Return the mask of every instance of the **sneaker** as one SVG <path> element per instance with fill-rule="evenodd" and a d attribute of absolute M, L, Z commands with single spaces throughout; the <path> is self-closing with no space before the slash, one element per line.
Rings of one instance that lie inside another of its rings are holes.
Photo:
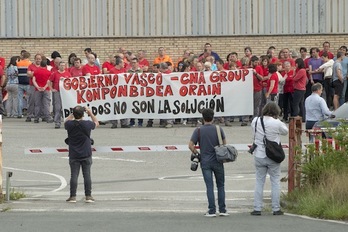
<path fill-rule="evenodd" d="M 49 123 L 53 123 L 55 121 L 52 119 L 47 119 L 46 122 Z"/>
<path fill-rule="evenodd" d="M 250 213 L 250 214 L 254 216 L 261 216 L 261 211 L 257 211 L 255 210 Z"/>
<path fill-rule="evenodd" d="M 242 122 L 241 125 L 242 126 L 246 126 L 249 125 L 245 122 Z"/>
<path fill-rule="evenodd" d="M 60 125 L 56 124 L 54 128 L 57 129 L 61 128 L 60 127 Z"/>
<path fill-rule="evenodd" d="M 111 129 L 113 129 L 117 128 L 117 124 L 113 123 L 111 127 Z"/>
<path fill-rule="evenodd" d="M 206 217 L 216 217 L 216 213 L 211 213 L 207 212 L 203 215 Z"/>
<path fill-rule="evenodd" d="M 27 117 L 25 121 L 26 122 L 31 122 L 31 118 L 29 117 Z"/>
<path fill-rule="evenodd" d="M 130 128 L 130 126 L 128 125 L 121 125 L 121 128 Z"/>
<path fill-rule="evenodd" d="M 72 196 L 70 197 L 65 201 L 71 203 L 76 203 L 76 196 Z"/>
<path fill-rule="evenodd" d="M 285 215 L 283 214 L 285 213 L 280 210 L 276 211 L 275 212 L 274 210 L 273 215 Z"/>
<path fill-rule="evenodd" d="M 35 118 L 34 123 L 39 123 L 39 121 L 40 120 L 36 119 Z"/>
<path fill-rule="evenodd" d="M 86 196 L 85 201 L 87 203 L 91 203 L 95 202 L 94 198 L 91 196 Z"/>
<path fill-rule="evenodd" d="M 221 213 L 220 211 L 219 216 L 229 216 L 230 214 L 226 211 L 222 212 Z"/>
<path fill-rule="evenodd" d="M 183 123 L 182 124 L 186 126 L 187 124 L 187 120 L 183 120 Z"/>
<path fill-rule="evenodd" d="M 146 126 L 147 127 L 153 127 L 153 123 L 152 122 L 148 122 Z"/>
<path fill-rule="evenodd" d="M 167 128 L 172 128 L 174 126 L 172 124 L 168 124 L 164 127 Z"/>

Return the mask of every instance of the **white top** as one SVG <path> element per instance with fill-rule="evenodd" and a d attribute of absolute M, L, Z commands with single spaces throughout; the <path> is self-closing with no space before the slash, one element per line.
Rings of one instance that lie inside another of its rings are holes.
<path fill-rule="evenodd" d="M 282 122 L 278 119 L 268 116 L 264 116 L 263 118 L 266 134 L 267 139 L 271 141 L 276 141 L 274 142 L 280 143 L 280 135 L 284 135 L 288 134 L 288 129 L 285 123 Z M 259 117 L 255 117 L 251 123 L 252 129 L 253 139 L 255 136 L 255 138 L 254 142 L 257 146 L 254 152 L 254 156 L 260 158 L 265 158 L 266 156 L 265 149 L 263 141 L 264 136 L 264 132 L 262 127 L 261 120 Z M 255 134 L 255 126 L 257 120 L 256 137 Z"/>
<path fill-rule="evenodd" d="M 330 59 L 329 61 L 323 64 L 318 68 L 321 69 L 323 68 L 324 70 L 324 77 L 330 77 L 331 79 L 332 75 L 332 67 L 334 63 L 334 60 Z"/>

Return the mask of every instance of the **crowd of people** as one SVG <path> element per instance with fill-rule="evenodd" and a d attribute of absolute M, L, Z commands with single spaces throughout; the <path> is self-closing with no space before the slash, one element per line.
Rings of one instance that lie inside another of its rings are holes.
<path fill-rule="evenodd" d="M 177 61 L 173 61 L 171 57 L 167 55 L 164 47 L 158 47 L 158 55 L 151 63 L 146 57 L 146 52 L 142 49 L 135 53 L 121 47 L 115 54 L 110 55 L 106 61 L 102 63 L 90 47 L 85 49 L 83 58 L 71 53 L 65 62 L 59 52 L 54 51 L 49 58 L 40 53 L 34 54 L 32 61 L 29 51 L 22 50 L 19 56 L 13 56 L 7 64 L 4 58 L 0 58 L 0 75 L 1 79 L 0 86 L 3 92 L 0 101 L 0 114 L 9 117 L 23 118 L 25 115 L 27 122 L 39 123 L 40 119 L 49 123 L 54 122 L 56 128 L 60 128 L 62 117 L 62 107 L 59 89 L 59 78 L 90 75 L 149 72 L 159 72 L 167 74 L 174 72 L 196 72 L 244 69 L 253 69 L 253 86 L 254 108 L 253 115 L 240 117 L 241 125 L 246 127 L 252 118 L 260 115 L 262 107 L 269 101 L 277 102 L 280 107 L 283 121 L 288 121 L 289 116 L 301 116 L 305 122 L 304 100 L 311 94 L 311 86 L 315 83 L 320 83 L 324 86 L 322 96 L 326 102 L 328 108 L 335 110 L 347 100 L 347 73 L 348 65 L 347 46 L 342 46 L 335 52 L 330 51 L 330 42 L 324 42 L 322 48 L 314 47 L 309 49 L 309 54 L 304 46 L 297 51 L 284 48 L 278 50 L 273 46 L 269 47 L 264 55 L 254 55 L 251 47 L 245 47 L 243 56 L 235 52 L 230 52 L 224 61 L 213 49 L 211 43 L 205 43 L 202 54 L 195 54 L 187 49 Z M 121 128 L 129 128 L 136 125 L 135 119 L 121 119 Z M 160 126 L 170 128 L 181 120 L 161 120 Z M 229 127 L 234 119 L 233 115 L 230 116 L 218 119 Z M 148 120 L 146 127 L 153 127 L 153 120 Z M 138 119 L 137 126 L 143 127 L 143 119 Z M 113 119 L 111 128 L 117 128 L 117 121 Z M 196 126 L 199 120 L 193 119 L 193 125 Z M 180 122 L 186 124 L 186 119 Z"/>

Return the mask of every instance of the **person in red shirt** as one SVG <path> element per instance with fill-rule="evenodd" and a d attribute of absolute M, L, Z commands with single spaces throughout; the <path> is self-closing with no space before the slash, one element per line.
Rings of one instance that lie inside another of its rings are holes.
<path fill-rule="evenodd" d="M 50 111 L 51 93 L 49 86 L 49 80 L 51 73 L 51 72 L 47 70 L 47 60 L 45 59 L 41 61 L 40 66 L 33 74 L 33 84 L 35 88 L 34 99 L 35 97 L 35 104 L 34 123 L 39 123 L 39 119 L 42 114 L 44 118 L 45 118 L 47 123 L 51 123 L 54 121 L 53 120 L 50 115 Z"/>
<path fill-rule="evenodd" d="M 57 72 L 58 70 L 59 64 L 62 60 L 62 59 L 61 57 L 57 57 L 53 60 L 53 64 L 54 64 L 51 69 L 51 71 L 50 69 L 51 73 Z"/>
<path fill-rule="evenodd" d="M 101 74 L 99 67 L 95 64 L 95 56 L 92 54 L 88 54 L 87 56 L 88 62 L 87 64 L 83 66 L 82 70 L 82 74 L 83 76 L 96 75 Z"/>
<path fill-rule="evenodd" d="M 0 66 L 4 71 L 6 64 L 5 58 L 1 57 L 0 58 Z"/>
<path fill-rule="evenodd" d="M 51 91 L 52 89 L 53 103 L 53 109 L 54 115 L 55 129 L 59 129 L 61 125 L 62 109 L 62 104 L 61 99 L 59 86 L 59 82 L 61 78 L 67 78 L 71 77 L 71 73 L 66 70 L 65 69 L 66 64 L 64 61 L 60 61 L 58 68 L 58 71 L 52 74 L 49 79 L 49 84 Z"/>
<path fill-rule="evenodd" d="M 295 62 L 290 56 L 290 50 L 287 48 L 285 48 L 281 50 L 281 54 L 280 55 L 282 54 L 283 58 L 282 56 L 279 60 L 283 65 L 285 61 L 291 62 L 290 63 L 293 68 L 294 66 L 295 68 Z M 283 67 L 284 69 L 284 64 Z M 281 71 L 283 71 L 282 69 Z"/>
<path fill-rule="evenodd" d="M 111 55 L 110 55 L 108 60 L 103 63 L 102 66 L 102 73 L 104 74 L 108 74 L 110 70 L 114 67 L 115 63 L 115 56 Z"/>
<path fill-rule="evenodd" d="M 47 57 L 42 56 L 44 55 L 37 53 L 34 58 L 34 63 L 30 64 L 28 67 L 27 74 L 29 78 L 29 84 L 28 95 L 30 96 L 34 96 L 35 92 L 35 88 L 33 84 L 32 77 L 33 79 L 33 73 L 40 68 L 41 61 Z M 26 122 L 31 122 L 31 119 L 34 118 L 35 106 L 35 97 L 29 97 L 27 111 L 27 115 Z"/>
<path fill-rule="evenodd" d="M 295 60 L 296 67 L 296 71 L 294 71 L 294 75 L 293 79 L 294 83 L 294 89 L 293 100 L 291 116 L 302 116 L 302 121 L 305 121 L 304 114 L 304 98 L 306 90 L 307 76 L 304 62 L 302 58 L 299 58 Z"/>
<path fill-rule="evenodd" d="M 57 51 L 53 51 L 51 55 L 51 59 L 50 63 L 47 63 L 47 65 L 49 65 L 56 70 L 58 69 L 57 67 L 59 63 L 60 62 L 59 60 L 58 64 L 56 63 L 55 62 L 55 61 L 57 57 L 61 58 L 61 56 L 59 52 Z"/>
<path fill-rule="evenodd" d="M 115 63 L 115 67 L 110 70 L 109 73 L 110 74 L 114 74 L 127 73 L 127 71 L 124 67 L 124 61 L 121 57 L 117 56 L 116 55 Z"/>
<path fill-rule="evenodd" d="M 149 65 L 150 67 L 149 62 L 145 57 L 146 54 L 144 50 L 139 50 L 137 54 L 138 62 L 139 60 L 139 64 L 140 70 L 141 68 L 143 72 L 148 72 L 149 67 Z"/>
<path fill-rule="evenodd" d="M 270 64 L 269 57 L 266 55 L 264 55 L 260 57 L 260 61 L 263 74 L 263 78 L 262 85 L 263 89 L 262 90 L 262 97 L 261 102 L 260 109 L 264 109 L 263 108 L 266 104 L 266 100 L 265 95 L 267 88 L 267 81 L 269 77 L 268 75 L 269 75 L 268 65 Z"/>
<path fill-rule="evenodd" d="M 74 62 L 74 66 L 70 68 L 69 72 L 72 77 L 76 77 L 83 76 L 82 73 L 82 65 L 81 61 L 82 62 L 80 58 L 75 58 L 73 64 Z"/>
<path fill-rule="evenodd" d="M 196 56 L 192 56 L 189 61 L 190 65 L 190 72 L 192 72 L 197 71 L 196 66 L 199 61 L 198 57 Z"/>
<path fill-rule="evenodd" d="M 277 72 L 277 65 L 275 64 L 270 64 L 268 67 L 270 76 L 267 82 L 267 90 L 265 96 L 266 100 L 267 98 L 267 103 L 271 101 L 273 102 L 277 102 L 278 87 L 279 81 L 278 75 Z"/>
<path fill-rule="evenodd" d="M 294 71 L 291 67 L 291 64 L 288 62 L 284 62 L 284 69 L 282 73 L 281 73 L 284 78 L 285 78 L 285 82 L 283 90 L 283 107 L 284 111 L 283 118 L 284 121 L 288 122 L 289 111 L 290 112 L 292 112 L 293 95 L 294 91 L 294 86 L 293 75 Z"/>
<path fill-rule="evenodd" d="M 246 58 L 247 57 L 249 59 L 249 63 L 250 62 L 252 55 L 252 51 L 251 47 L 248 46 L 244 48 L 244 53 Z"/>
<path fill-rule="evenodd" d="M 270 63 L 276 63 L 278 60 L 277 56 L 274 54 L 276 54 L 275 52 L 275 48 L 274 46 L 270 46 L 267 51 L 267 54 L 270 60 Z"/>
<path fill-rule="evenodd" d="M 124 67 L 124 60 L 120 56 L 116 56 L 115 63 L 116 64 L 114 68 L 109 71 L 109 74 L 114 74 L 127 73 L 127 71 Z M 121 126 L 121 128 L 130 128 L 130 126 L 128 124 L 128 119 L 122 119 L 120 120 Z M 111 124 L 112 124 L 111 129 L 113 129 L 117 128 L 117 126 L 118 120 L 110 120 Z"/>
<path fill-rule="evenodd" d="M 239 59 L 238 61 L 238 54 L 235 52 L 233 52 L 228 54 L 226 60 L 228 61 L 223 65 L 225 66 L 223 66 L 225 70 L 230 70 L 230 65 L 233 61 L 236 64 L 237 68 L 241 68 L 242 66 L 241 62 L 240 61 Z"/>
<path fill-rule="evenodd" d="M 334 57 L 333 53 L 330 52 L 330 42 L 326 41 L 323 43 L 323 51 L 322 49 L 319 53 L 319 57 L 322 57 L 323 52 L 327 52 L 329 59 L 333 59 Z"/>
<path fill-rule="evenodd" d="M 252 56 L 251 59 L 251 67 L 253 70 L 253 98 L 254 106 L 253 117 L 257 117 L 261 115 L 261 107 L 260 109 L 262 94 L 262 90 L 263 72 L 262 68 L 259 64 L 259 58 L 256 56 Z"/>

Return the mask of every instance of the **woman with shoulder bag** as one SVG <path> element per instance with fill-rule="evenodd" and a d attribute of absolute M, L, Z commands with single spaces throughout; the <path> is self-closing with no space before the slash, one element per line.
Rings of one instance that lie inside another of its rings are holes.
<path fill-rule="evenodd" d="M 267 173 L 270 174 L 272 206 L 273 215 L 284 215 L 280 208 L 280 163 L 274 161 L 267 157 L 264 142 L 265 133 L 267 140 L 280 143 L 280 135 L 285 135 L 288 133 L 288 129 L 286 125 L 278 119 L 280 112 L 279 106 L 274 102 L 270 102 L 262 109 L 262 118 L 257 117 L 253 119 L 251 124 L 253 132 L 254 141 L 253 145 L 255 149 L 253 150 L 256 173 L 256 183 L 254 195 L 254 211 L 251 212 L 251 215 L 260 215 L 263 207 L 263 189 Z M 263 121 L 264 129 L 263 129 L 261 121 Z"/>

